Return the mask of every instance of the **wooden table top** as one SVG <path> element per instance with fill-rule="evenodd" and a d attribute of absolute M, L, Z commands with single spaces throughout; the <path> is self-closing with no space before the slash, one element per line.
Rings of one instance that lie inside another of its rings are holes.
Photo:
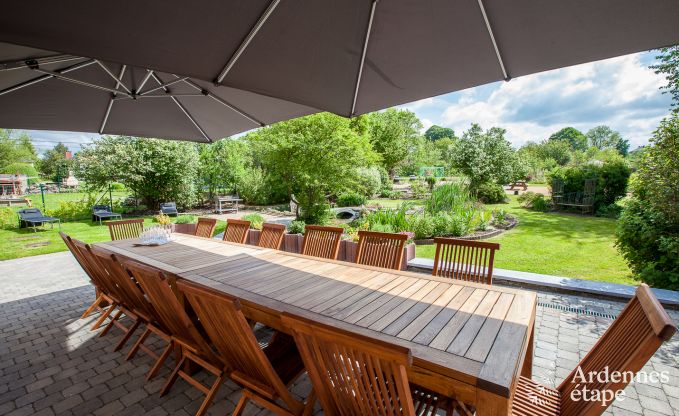
<path fill-rule="evenodd" d="M 417 273 L 386 270 L 343 262 L 320 259 L 246 245 L 233 244 L 185 235 L 176 235 L 176 241 L 157 247 L 134 246 L 135 240 L 122 240 L 97 244 L 103 248 L 239 297 L 244 305 L 249 304 L 267 313 L 279 314 L 288 311 L 345 329 L 405 346 L 411 349 L 414 365 L 501 396 L 509 397 L 521 370 L 534 320 L 537 296 L 532 292 L 445 279 Z"/>

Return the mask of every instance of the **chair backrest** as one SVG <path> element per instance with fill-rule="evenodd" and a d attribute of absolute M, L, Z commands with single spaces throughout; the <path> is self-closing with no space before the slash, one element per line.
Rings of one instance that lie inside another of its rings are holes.
<path fill-rule="evenodd" d="M 246 387 L 263 394 L 273 401 L 278 395 L 291 409 L 299 406 L 277 374 L 269 360 L 260 346 L 251 328 L 242 312 L 239 300 L 233 296 L 213 290 L 185 280 L 178 280 L 177 284 L 180 291 L 186 298 L 199 319 L 219 357 L 229 370 L 229 376 Z"/>
<path fill-rule="evenodd" d="M 301 254 L 329 259 L 336 259 L 338 255 L 341 236 L 344 230 L 338 227 L 326 227 L 314 225 L 306 225 L 304 237 L 302 245 Z"/>
<path fill-rule="evenodd" d="M 93 276 L 94 272 L 91 268 L 87 261 L 82 257 L 80 252 L 75 246 L 70 236 L 60 231 L 59 234 L 69 250 L 95 286 L 99 287 L 98 276 Z"/>
<path fill-rule="evenodd" d="M 564 190 L 564 183 L 562 180 L 558 179 L 554 179 L 552 182 L 552 195 L 559 195 L 563 194 Z"/>
<path fill-rule="evenodd" d="M 227 226 L 224 232 L 223 241 L 244 244 L 247 238 L 251 222 L 250 221 L 233 219 L 227 219 Z"/>
<path fill-rule="evenodd" d="M 397 270 L 401 269 L 403 254 L 403 249 L 408 238 L 406 234 L 385 233 L 379 232 L 359 231 L 359 239 L 355 263 L 360 264 Z"/>
<path fill-rule="evenodd" d="M 80 240 L 69 238 L 78 254 L 80 264 L 86 264 L 87 269 L 91 272 L 90 276 L 97 287 L 107 295 L 119 301 L 123 301 L 124 297 L 121 293 L 118 287 L 113 280 L 99 262 L 95 259 L 90 250 L 90 246 Z"/>
<path fill-rule="evenodd" d="M 677 330 L 674 324 L 655 296 L 645 283 L 637 288 L 635 295 L 612 324 L 579 364 L 558 388 L 562 398 L 561 407 L 561 415 L 569 416 L 582 415 L 600 415 L 612 402 L 604 403 L 600 400 L 572 400 L 572 391 L 584 389 L 615 392 L 624 388 L 653 355 L 663 342 L 669 340 Z M 622 377 L 610 377 L 602 382 L 595 376 L 591 383 L 588 377 L 591 371 L 602 373 L 606 371 L 609 375 L 619 371 Z M 586 382 L 582 382 L 582 374 L 586 378 Z"/>
<path fill-rule="evenodd" d="M 43 217 L 43 215 L 40 209 L 34 208 L 26 208 L 28 209 L 23 209 L 18 211 L 18 213 L 21 219 L 26 219 Z"/>
<path fill-rule="evenodd" d="M 144 219 L 131 219 L 131 220 L 113 221 L 107 222 L 111 238 L 111 240 L 117 240 L 133 238 L 138 238 L 141 234 L 143 230 Z"/>
<path fill-rule="evenodd" d="M 110 205 L 93 205 L 92 207 L 92 211 L 95 212 L 111 212 L 112 210 Z"/>
<path fill-rule="evenodd" d="M 269 248 L 278 250 L 282 243 L 285 233 L 286 228 L 284 224 L 264 223 L 258 244 L 259 247 Z"/>
<path fill-rule="evenodd" d="M 194 236 L 204 237 L 207 238 L 211 238 L 217 223 L 217 220 L 213 218 L 199 218 L 197 224 Z"/>
<path fill-rule="evenodd" d="M 127 307 L 136 312 L 143 314 L 144 319 L 149 319 L 154 321 L 158 320 L 155 310 L 146 297 L 141 289 L 136 282 L 124 267 L 119 259 L 116 255 L 96 246 L 89 246 L 88 248 L 91 254 L 107 272 L 111 279 L 117 286 L 122 297 L 125 302 Z M 129 260 L 123 257 L 124 262 Z"/>
<path fill-rule="evenodd" d="M 488 284 L 492 284 L 493 267 L 495 250 L 499 250 L 500 245 L 496 243 L 473 241 L 450 238 L 436 237 L 434 240 L 436 247 L 433 270 L 432 274 L 436 276 Z"/>
<path fill-rule="evenodd" d="M 411 365 L 411 357 L 409 349 L 338 329 L 296 316 L 284 313 L 282 321 L 294 338 L 315 392 L 326 414 L 335 415 L 415 415 L 413 402 L 407 377 L 406 368 Z"/>
<path fill-rule="evenodd" d="M 210 348 L 200 334 L 171 286 L 176 284 L 176 276 L 166 276 L 161 270 L 138 263 L 132 260 L 126 259 L 123 264 L 125 268 L 141 286 L 149 301 L 153 307 L 161 324 L 169 331 L 171 335 L 184 344 L 193 348 L 200 354 L 214 360 L 214 356 Z"/>

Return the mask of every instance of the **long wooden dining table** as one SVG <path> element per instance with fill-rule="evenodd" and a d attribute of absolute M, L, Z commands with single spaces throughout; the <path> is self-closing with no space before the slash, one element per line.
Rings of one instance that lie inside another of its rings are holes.
<path fill-rule="evenodd" d="M 475 408 L 478 415 L 506 415 L 510 413 L 513 394 L 519 375 L 531 376 L 534 325 L 537 298 L 534 292 L 441 278 L 418 273 L 388 270 L 267 249 L 180 234 L 175 234 L 173 242 L 159 246 L 139 246 L 137 238 L 96 244 L 107 250 L 240 298 L 243 311 L 248 318 L 282 331 L 281 316 L 286 311 L 353 332 L 407 347 L 411 350 L 413 362 L 407 373 L 411 382 L 455 399 L 470 409 Z"/>

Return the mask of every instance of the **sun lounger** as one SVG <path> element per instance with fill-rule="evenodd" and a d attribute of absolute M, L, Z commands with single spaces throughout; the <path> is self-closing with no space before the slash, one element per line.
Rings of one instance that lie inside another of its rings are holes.
<path fill-rule="evenodd" d="M 17 211 L 20 219 L 20 227 L 22 228 L 31 226 L 36 233 L 37 231 L 37 227 L 45 224 L 46 223 L 50 223 L 52 229 L 54 221 L 58 223 L 60 230 L 60 219 L 52 217 L 45 216 L 39 209 L 35 208 L 28 208 Z"/>

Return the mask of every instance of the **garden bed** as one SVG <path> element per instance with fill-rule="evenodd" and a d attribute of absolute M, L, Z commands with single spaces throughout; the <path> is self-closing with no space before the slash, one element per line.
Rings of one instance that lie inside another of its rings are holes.
<path fill-rule="evenodd" d="M 481 240 L 491 238 L 499 235 L 508 230 L 512 229 L 518 225 L 518 219 L 511 217 L 507 217 L 508 224 L 503 227 L 499 227 L 489 230 L 481 231 L 477 231 L 471 234 L 463 236 L 445 236 L 463 240 Z M 434 244 L 434 238 L 429 238 L 427 239 L 422 239 L 414 240 L 414 244 L 419 245 L 430 245 Z"/>

